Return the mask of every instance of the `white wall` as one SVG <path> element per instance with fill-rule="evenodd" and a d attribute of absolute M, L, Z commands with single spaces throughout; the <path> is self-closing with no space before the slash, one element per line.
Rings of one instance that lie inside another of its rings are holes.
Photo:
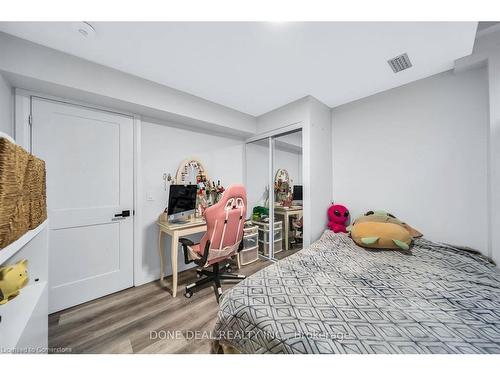
<path fill-rule="evenodd" d="M 448 72 L 332 109 L 333 141 L 333 191 L 335 201 L 347 205 L 354 217 L 370 209 L 386 209 L 422 231 L 427 238 L 438 241 L 467 246 L 486 252 L 488 239 L 487 209 L 488 84 L 485 69 L 478 69 L 459 74 Z"/>
<path fill-rule="evenodd" d="M 490 224 L 489 228 L 490 232 L 490 254 L 495 261 L 500 265 L 500 169 L 500 52 L 497 45 L 495 53 L 490 56 L 488 63 L 489 110 L 489 167 L 489 189 L 488 194 L 490 205 L 490 213 L 489 211 Z"/>
<path fill-rule="evenodd" d="M 257 117 L 257 134 L 260 134 L 304 121 L 308 118 L 310 97 L 307 96 Z"/>
<path fill-rule="evenodd" d="M 143 194 L 139 198 L 142 211 L 142 223 L 143 237 L 142 256 L 139 260 L 141 273 L 137 278 L 137 284 L 148 282 L 159 278 L 159 260 L 157 247 L 158 231 L 156 223 L 158 216 L 166 207 L 168 200 L 168 189 L 164 191 L 163 173 L 171 173 L 174 177 L 181 161 L 188 157 L 194 156 L 200 159 L 207 169 L 209 177 L 216 180 L 220 179 L 222 184 L 226 187 L 232 183 L 243 183 L 243 142 L 239 140 L 204 134 L 185 130 L 175 127 L 149 122 L 142 122 L 141 133 L 141 174 Z M 167 274 L 171 274 L 170 256 L 171 256 L 170 242 L 166 240 Z M 187 269 L 181 256 L 179 256 L 179 270 Z M 152 201 L 147 200 L 148 194 L 154 197 Z"/>
<path fill-rule="evenodd" d="M 189 126 L 230 134 L 248 136 L 256 132 L 256 121 L 255 117 L 184 92 L 110 68 L 52 49 L 0 32 L 0 70 L 18 87 L 70 99 L 78 100 L 127 112 L 164 120 L 173 120 Z"/>
<path fill-rule="evenodd" d="M 0 73 L 0 131 L 9 135 L 13 137 L 13 97 L 12 88 L 2 75 Z"/>
<path fill-rule="evenodd" d="M 489 103 L 488 156 L 488 190 L 487 194 L 488 200 L 488 229 L 489 233 L 488 244 L 488 255 L 492 257 L 497 264 L 500 264 L 500 232 L 498 229 L 500 226 L 500 28 L 498 25 L 477 33 L 473 54 L 455 61 L 455 72 L 462 72 L 484 66 L 487 70 L 487 83 L 489 91 Z"/>
<path fill-rule="evenodd" d="M 309 97 L 309 124 L 305 128 L 303 139 L 304 145 L 304 166 L 303 170 L 304 176 L 304 199 L 310 202 L 310 207 L 304 207 L 304 221 L 310 223 L 310 234 L 305 226 L 304 230 L 304 236 L 308 236 L 312 242 L 318 239 L 327 227 L 327 210 L 332 200 L 332 139 L 331 112 L 330 108 L 313 97 Z"/>

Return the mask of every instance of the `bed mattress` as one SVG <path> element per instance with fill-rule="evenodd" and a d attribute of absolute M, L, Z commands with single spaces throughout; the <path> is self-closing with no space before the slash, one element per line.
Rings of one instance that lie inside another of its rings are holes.
<path fill-rule="evenodd" d="M 500 353 L 500 271 L 483 257 L 449 246 L 418 238 L 410 251 L 386 250 L 367 250 L 356 245 L 348 236 L 327 231 L 309 247 L 258 272 L 223 294 L 214 334 L 219 343 L 231 346 L 244 353 Z"/>

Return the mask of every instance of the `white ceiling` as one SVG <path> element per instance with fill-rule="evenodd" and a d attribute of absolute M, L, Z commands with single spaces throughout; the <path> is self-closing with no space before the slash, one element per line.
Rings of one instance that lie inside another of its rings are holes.
<path fill-rule="evenodd" d="M 0 22 L 1 31 L 169 86 L 233 108 L 252 115 L 258 115 L 310 94 L 332 107 L 453 68 L 453 61 L 472 52 L 477 22 L 323 22 L 319 23 L 223 22 L 95 22 L 96 37 L 86 39 L 76 32 L 74 22 Z M 414 67 L 394 75 L 387 62 L 388 58 L 407 52 Z"/>

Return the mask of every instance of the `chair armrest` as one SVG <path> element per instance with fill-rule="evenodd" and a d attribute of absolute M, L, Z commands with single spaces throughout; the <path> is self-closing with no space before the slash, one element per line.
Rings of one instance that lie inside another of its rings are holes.
<path fill-rule="evenodd" d="M 181 243 L 183 251 L 185 264 L 188 264 L 193 262 L 194 261 L 189 259 L 188 246 L 193 246 L 194 244 L 194 242 L 186 238 L 179 238 L 179 242 Z"/>
<path fill-rule="evenodd" d="M 192 246 L 194 245 L 194 242 L 189 239 L 185 238 L 179 238 L 179 241 L 183 247 Z"/>

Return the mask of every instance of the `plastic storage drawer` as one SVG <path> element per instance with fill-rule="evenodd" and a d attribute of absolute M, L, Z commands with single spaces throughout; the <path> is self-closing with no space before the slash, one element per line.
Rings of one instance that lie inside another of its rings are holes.
<path fill-rule="evenodd" d="M 260 231 L 259 234 L 259 239 L 260 241 L 269 242 L 269 232 L 267 231 Z M 278 228 L 274 230 L 274 240 L 281 240 L 283 237 L 283 232 L 281 228 Z"/>
<path fill-rule="evenodd" d="M 258 260 L 259 256 L 258 246 L 254 246 L 256 247 L 241 250 L 241 251 L 238 255 L 240 260 L 240 264 L 242 265 L 246 265 L 254 262 Z"/>
<path fill-rule="evenodd" d="M 249 224 L 248 225 L 248 221 L 245 225 L 244 230 L 244 236 L 250 235 L 253 234 L 257 234 L 258 232 L 258 226 Z"/>
<path fill-rule="evenodd" d="M 245 235 L 243 238 L 243 249 L 249 249 L 254 248 L 258 246 L 258 235 L 256 232 L 255 234 Z"/>
<path fill-rule="evenodd" d="M 269 254 L 269 243 L 267 242 L 259 241 L 259 251 L 265 255 L 266 256 L 270 255 Z M 274 241 L 274 254 L 276 254 L 282 251 L 283 250 L 282 241 L 283 240 L 279 239 Z"/>

